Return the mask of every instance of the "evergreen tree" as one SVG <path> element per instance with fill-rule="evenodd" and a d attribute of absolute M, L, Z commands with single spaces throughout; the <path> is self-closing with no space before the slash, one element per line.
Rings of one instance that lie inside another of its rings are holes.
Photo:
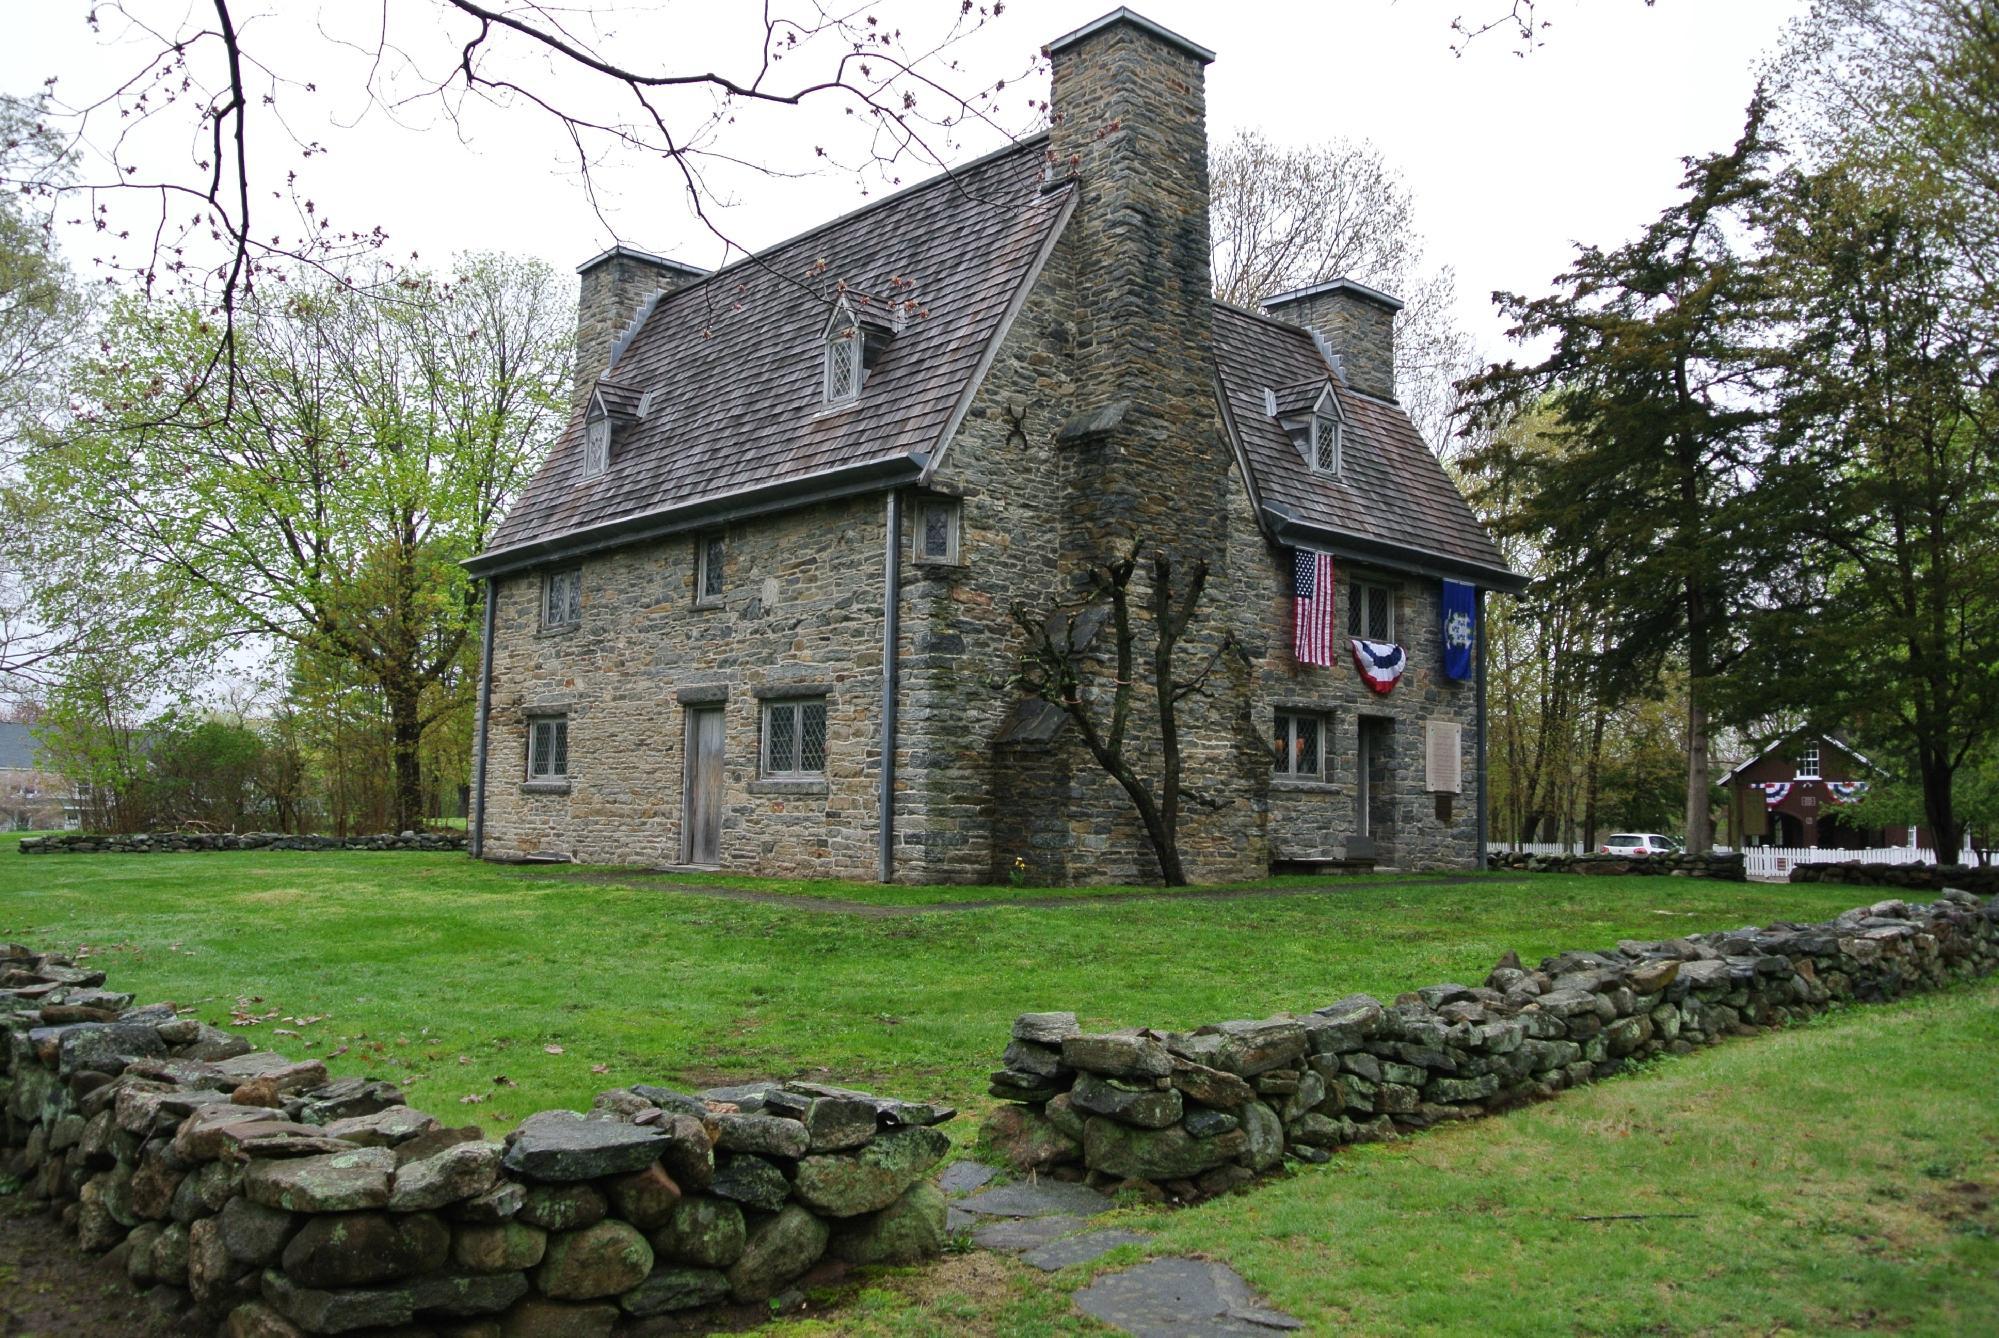
<path fill-rule="evenodd" d="M 1768 186 L 1767 101 L 1757 93 L 1739 141 L 1727 152 L 1688 161 L 1681 197 L 1632 242 L 1609 251 L 1585 245 L 1553 294 L 1535 300 L 1497 293 L 1520 342 L 1551 341 L 1553 350 L 1533 366 L 1495 365 L 1468 382 L 1468 433 L 1489 432 L 1471 467 L 1511 481 L 1517 504 L 1499 521 L 1503 532 L 1539 535 L 1546 550 L 1545 583 L 1572 595 L 1601 620 L 1596 657 L 1613 698 L 1655 680 L 1669 660 L 1683 665 L 1688 676 L 1686 838 L 1689 849 L 1705 849 L 1710 840 L 1709 715 L 1714 682 L 1736 653 L 1734 619 L 1751 578 L 1760 533 L 1748 494 L 1762 443 L 1767 287 L 1751 243 L 1751 227 Z M 1546 402 L 1559 448 L 1517 452 L 1518 435 L 1491 431 L 1536 402 Z"/>

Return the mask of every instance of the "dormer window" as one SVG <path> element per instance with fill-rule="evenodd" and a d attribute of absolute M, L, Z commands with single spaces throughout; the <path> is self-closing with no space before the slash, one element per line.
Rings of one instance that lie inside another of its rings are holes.
<path fill-rule="evenodd" d="M 585 416 L 582 473 L 585 478 L 600 477 L 608 471 L 615 437 L 618 432 L 638 420 L 637 408 L 642 398 L 635 389 L 602 379 L 592 393 Z"/>
<path fill-rule="evenodd" d="M 824 333 L 823 398 L 827 405 L 847 404 L 858 398 L 869 375 L 881 360 L 896 332 L 895 327 L 884 321 L 859 316 L 844 296 L 836 303 Z"/>
<path fill-rule="evenodd" d="M 1341 474 L 1343 462 L 1344 415 L 1332 383 L 1321 380 L 1265 391 L 1268 411 L 1296 447 L 1313 473 L 1331 477 Z"/>

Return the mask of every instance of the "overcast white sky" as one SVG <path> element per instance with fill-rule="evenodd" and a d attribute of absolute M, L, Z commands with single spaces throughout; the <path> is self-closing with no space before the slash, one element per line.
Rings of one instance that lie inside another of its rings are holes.
<path fill-rule="evenodd" d="M 1491 355 L 1504 347 L 1487 295 L 1497 287 L 1538 294 L 1562 268 L 1576 239 L 1615 243 L 1631 235 L 1673 195 L 1682 156 L 1724 147 L 1739 130 L 1758 60 L 1806 5 L 1798 0 L 1541 0 L 1548 42 L 1523 60 L 1509 34 L 1492 33 L 1460 59 L 1452 54 L 1452 16 L 1501 11 L 1507 0 L 1327 0 L 1310 4 L 1149 0 L 1133 8 L 1219 53 L 1208 74 L 1211 139 L 1254 126 L 1279 142 L 1306 143 L 1340 134 L 1373 140 L 1405 174 L 1416 196 L 1430 260 L 1456 266 L 1465 322 Z M 330 150 L 307 166 L 306 187 L 340 226 L 382 225 L 397 251 L 440 261 L 454 249 L 493 249 L 535 254 L 567 270 L 614 239 L 592 207 L 544 118 L 529 110 L 473 116 L 461 136 L 420 103 L 399 125 L 352 92 L 354 61 L 325 39 L 363 34 L 376 8 L 352 1 L 262 0 L 270 15 L 251 28 L 260 51 L 289 74 L 321 82 L 320 93 L 287 102 L 297 129 Z M 132 50 L 86 30 L 81 0 L 12 13 L 0 55 L 0 91 L 30 93 L 53 73 L 66 97 L 80 100 L 130 65 Z M 706 266 L 716 263 L 720 245 L 691 218 L 665 166 L 609 162 L 596 176 L 619 240 Z M 1008 0 L 1002 17 L 956 48 L 958 86 L 977 86 L 1023 70 L 1041 44 L 1113 7 L 1102 0 Z M 723 221 L 733 239 L 765 245 L 861 202 L 855 177 L 837 172 L 803 182 L 739 177 Z M 740 0 L 676 0 L 659 16 L 621 15 L 631 52 L 666 48 L 677 66 L 756 51 L 755 7 Z M 729 144 L 750 159 L 779 159 L 836 132 L 827 108 L 762 116 Z M 949 9 L 948 0 L 883 0 L 883 13 L 916 26 Z M 141 146 L 186 175 L 187 139 Z M 134 0 L 134 8 L 172 20 L 208 7 Z M 1007 93 L 1015 118 L 1028 95 L 1045 97 L 1045 81 Z M 72 237 L 71 254 L 86 271 L 97 241 Z M 998 141 L 964 144 L 966 158 Z"/>

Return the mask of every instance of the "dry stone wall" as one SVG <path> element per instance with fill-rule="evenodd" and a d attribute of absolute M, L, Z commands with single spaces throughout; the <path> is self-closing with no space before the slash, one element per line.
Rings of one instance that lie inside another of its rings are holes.
<path fill-rule="evenodd" d="M 1935 891 L 1948 887 L 1958 887 L 1983 895 L 1999 895 L 1999 867 L 1990 866 L 1936 865 L 1918 863 L 1880 864 L 1847 861 L 1836 863 L 1795 865 L 1788 880 L 1795 883 L 1823 883 L 1927 891 Z"/>
<path fill-rule="evenodd" d="M 1490 850 L 1487 856 L 1488 868 L 1537 872 L 1600 875 L 1672 876 L 1737 881 L 1746 881 L 1744 855 L 1728 852 L 1701 854 L 1686 852 L 1638 857 L 1593 854 L 1577 855 L 1545 855 L 1514 851 Z"/>
<path fill-rule="evenodd" d="M 1071 1012 L 1020 1016 L 990 1092 L 1008 1103 L 986 1121 L 985 1138 L 1017 1167 L 1191 1200 L 1223 1192 L 1291 1159 L 1320 1163 L 1332 1149 L 1496 1112 L 1616 1073 L 1634 1062 L 1800 1021 L 1840 1001 L 1874 1002 L 1999 969 L 1999 901 L 1954 888 L 1927 906 L 1887 900 L 1818 924 L 1782 924 L 1660 941 L 1622 941 L 1609 950 L 1565 952 L 1529 968 L 1509 953 L 1479 986 L 1441 983 L 1384 1001 L 1357 994 L 1307 1014 L 1225 1022 L 1185 1032 L 1141 1030 L 1086 1035 Z"/>
<path fill-rule="evenodd" d="M 191 833 L 167 832 L 121 834 L 59 833 L 23 839 L 18 845 L 21 854 L 170 853 L 253 850 L 322 851 L 384 851 L 461 852 L 468 846 L 465 834 L 456 832 L 405 832 L 345 837 L 305 834 L 263 833 Z"/>
<path fill-rule="evenodd" d="M 54 1208 L 85 1250 L 119 1253 L 129 1277 L 171 1309 L 191 1306 L 219 1319 L 230 1338 L 356 1333 L 449 1334 L 457 1338 L 683 1331 L 691 1310 L 766 1301 L 826 1259 L 856 1264 L 911 1263 L 940 1253 L 945 1241 L 945 1201 L 930 1175 L 950 1144 L 938 1126 L 954 1111 L 811 1083 L 760 1083 L 688 1094 L 646 1084 L 603 1092 L 589 1112 L 543 1111 L 498 1141 L 411 1109 L 389 1082 L 328 1076 L 323 1064 L 253 1050 L 244 1038 L 106 988 L 104 974 L 61 957 L 0 943 L 0 1132 L 9 1151 L 0 1168 Z"/>

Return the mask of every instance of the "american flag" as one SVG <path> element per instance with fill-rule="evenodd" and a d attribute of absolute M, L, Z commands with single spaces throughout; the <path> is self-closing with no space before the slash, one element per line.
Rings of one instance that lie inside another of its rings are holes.
<path fill-rule="evenodd" d="M 1300 549 L 1294 551 L 1294 656 L 1298 663 L 1329 667 L 1335 663 L 1334 612 L 1335 581 L 1333 557 L 1326 553 Z"/>

